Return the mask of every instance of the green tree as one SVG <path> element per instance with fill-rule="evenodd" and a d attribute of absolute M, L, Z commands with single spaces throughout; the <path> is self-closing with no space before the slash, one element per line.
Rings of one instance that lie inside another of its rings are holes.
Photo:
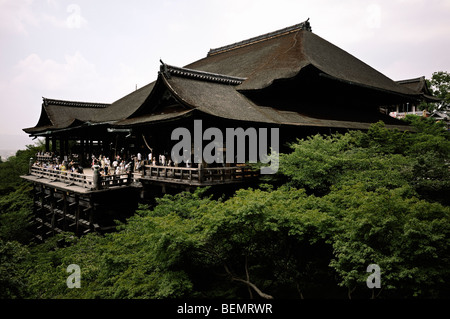
<path fill-rule="evenodd" d="M 365 136 L 360 132 L 350 132 L 344 135 L 340 134 L 325 137 L 320 135 L 314 136 L 291 145 L 293 151 L 288 154 L 280 154 L 280 174 L 286 175 L 290 180 L 289 184 L 306 189 L 318 195 L 323 195 L 329 192 L 332 186 L 338 187 L 363 181 L 368 190 L 381 186 L 385 186 L 393 188 L 407 184 L 412 172 L 412 168 L 406 157 L 394 153 L 400 146 L 403 135 L 397 132 L 391 132 L 378 125 L 374 125 Z"/>
<path fill-rule="evenodd" d="M 29 168 L 30 158 L 34 158 L 36 153 L 42 150 L 43 145 L 28 145 L 25 150 L 21 150 L 17 151 L 15 156 L 9 158 L 6 162 L 0 163 L 0 238 L 6 241 L 18 241 L 25 244 L 29 242 L 31 234 L 28 230 L 30 221 L 29 217 L 32 212 L 32 185 L 20 178 L 20 176 L 28 173 Z"/>
<path fill-rule="evenodd" d="M 333 187 L 337 188 L 362 182 L 368 191 L 374 190 L 379 187 L 395 188 L 409 185 L 411 189 L 419 193 L 423 198 L 448 204 L 448 193 L 450 189 L 450 173 L 448 166 L 450 155 L 450 141 L 449 134 L 443 128 L 441 124 L 429 119 L 414 116 L 406 119 L 417 129 L 417 133 L 403 132 L 389 129 L 381 122 L 372 125 L 366 133 L 356 131 L 328 136 L 317 135 L 291 144 L 292 152 L 288 154 L 281 154 L 279 173 L 288 179 L 288 184 L 300 188 L 304 188 L 309 192 L 319 195 L 327 194 Z"/>
<path fill-rule="evenodd" d="M 333 240 L 333 244 L 335 256 L 331 264 L 341 279 L 340 285 L 347 287 L 350 295 L 358 288 L 359 292 L 367 292 L 366 281 L 368 274 L 365 268 L 370 264 L 378 264 L 381 269 L 382 290 L 385 297 L 403 298 L 408 297 L 419 297 L 437 298 L 448 297 L 449 292 L 447 284 L 450 279 L 450 271 L 448 267 L 450 255 L 450 209 L 439 204 L 434 204 L 408 196 L 409 192 L 402 188 L 391 190 L 380 188 L 373 192 L 366 192 L 363 186 L 358 185 L 354 187 L 346 187 L 327 196 L 332 202 L 336 203 L 342 213 L 337 222 L 338 229 Z M 378 290 L 377 295 L 382 291 Z"/>
<path fill-rule="evenodd" d="M 412 115 L 408 115 L 405 120 L 410 123 L 416 128 L 418 132 L 410 135 L 403 153 L 413 165 L 413 171 L 412 178 L 409 183 L 424 199 L 441 202 L 446 205 L 450 205 L 450 199 L 448 195 L 450 192 L 450 172 L 449 168 L 450 158 L 450 136 L 443 123 L 437 122 L 430 118 L 426 118 Z"/>
<path fill-rule="evenodd" d="M 43 145 L 27 145 L 25 150 L 18 150 L 15 155 L 16 156 L 9 157 L 7 161 L 0 163 L 0 196 L 9 192 L 14 191 L 17 186 L 24 182 L 20 177 L 20 176 L 28 173 L 29 167 L 30 158 L 35 158 L 36 153 L 43 150 Z"/>
<path fill-rule="evenodd" d="M 309 195 L 303 190 L 284 186 L 277 189 L 242 189 L 227 200 L 214 200 L 200 191 L 164 196 L 153 210 L 144 207 L 115 233 L 103 237 L 90 235 L 77 239 L 59 237 L 33 248 L 27 262 L 28 286 L 34 298 L 186 298 L 191 297 L 214 298 L 276 298 L 371 297 L 373 292 L 364 285 L 368 275 L 365 270 L 369 264 L 376 263 L 382 268 L 382 289 L 375 292 L 374 296 L 402 298 L 423 297 L 448 297 L 450 293 L 446 287 L 450 274 L 448 269 L 450 244 L 450 210 L 442 205 L 417 199 L 408 187 L 391 189 L 379 187 L 373 191 L 367 191 L 366 186 L 361 183 L 332 189 L 327 195 L 320 197 Z M 82 270 L 82 289 L 68 289 L 65 284 L 67 265 L 77 263 Z M 61 247 L 61 238 L 70 246 Z"/>
<path fill-rule="evenodd" d="M 448 106 L 450 105 L 450 73 L 442 71 L 438 71 L 440 72 L 434 72 L 432 76 L 430 81 L 431 87 L 435 96 L 441 98 L 443 102 L 443 105 Z"/>
<path fill-rule="evenodd" d="M 24 246 L 16 242 L 11 241 L 9 242 L 0 239 L 0 299 L 18 299 L 27 297 L 26 274 L 24 270 L 23 263 L 24 259 L 26 259 L 28 254 L 28 249 Z"/>
<path fill-rule="evenodd" d="M 430 111 L 437 109 L 448 108 L 450 105 L 450 73 L 443 71 L 433 72 L 431 79 L 426 79 L 426 83 L 432 94 L 432 95 L 442 100 L 438 103 L 432 103 L 422 102 L 419 106 L 420 109 L 426 109 Z"/>
<path fill-rule="evenodd" d="M 16 261 L 1 269 L 10 286 L 19 285 L 15 294 L 35 298 L 264 298 L 358 297 L 403 298 L 423 297 L 448 299 L 450 232 L 449 207 L 442 204 L 448 179 L 449 135 L 430 121 L 413 118 L 412 123 L 417 129 L 416 134 L 389 130 L 381 123 L 372 126 L 368 132 L 352 132 L 325 137 L 318 135 L 292 143 L 293 153 L 280 155 L 280 173 L 286 184 L 279 187 L 260 185 L 259 189 L 241 189 L 231 196 L 215 199 L 204 189 L 161 197 L 153 209 L 143 206 L 125 223 L 118 225 L 117 232 L 101 236 L 92 234 L 75 239 L 71 234 L 58 235 L 42 244 L 28 247 L 28 252 L 11 258 Z M 374 262 L 381 267 L 382 290 L 373 291 L 366 287 L 366 267 Z M 67 267 L 70 263 L 81 266 L 82 289 L 68 289 L 66 285 Z M 5 211 L 17 201 L 24 201 L 17 192 L 9 192 L 11 202 L 0 202 Z M 5 238 L 14 238 L 18 231 L 9 229 Z M 10 242 L 5 256 L 11 256 L 15 246 Z"/>
<path fill-rule="evenodd" d="M 32 185 L 23 183 L 18 186 L 15 191 L 11 192 L 6 195 L 0 196 L 0 239 L 7 241 L 17 241 L 23 244 L 29 243 L 32 236 L 32 234 L 29 228 L 31 220 L 32 206 L 32 197 L 30 194 L 33 188 Z"/>

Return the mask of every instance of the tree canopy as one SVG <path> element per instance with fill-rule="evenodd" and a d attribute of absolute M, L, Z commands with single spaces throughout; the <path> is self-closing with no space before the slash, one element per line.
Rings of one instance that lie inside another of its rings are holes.
<path fill-rule="evenodd" d="M 443 102 L 444 105 L 449 106 L 450 106 L 450 73 L 442 71 L 438 71 L 440 72 L 434 72 L 432 76 L 430 81 L 431 87 L 435 96 L 441 98 Z"/>
<path fill-rule="evenodd" d="M 427 86 L 430 90 L 432 95 L 442 100 L 440 103 L 426 103 L 424 102 L 418 107 L 422 109 L 427 109 L 430 111 L 438 109 L 439 110 L 444 110 L 450 108 L 450 73 L 443 71 L 438 71 L 433 73 L 430 79 L 426 79 Z"/>
<path fill-rule="evenodd" d="M 214 197 L 204 188 L 161 197 L 154 206 L 141 205 L 135 215 L 119 225 L 117 231 L 103 236 L 91 234 L 78 238 L 68 233 L 54 237 L 39 245 L 26 245 L 15 239 L 17 232 L 2 230 L 0 246 L 2 253 L 2 282 L 1 297 L 12 298 L 251 298 L 448 298 L 450 275 L 450 209 L 448 205 L 450 137 L 437 123 L 411 116 L 408 120 L 418 130 L 415 134 L 386 129 L 383 123 L 377 123 L 366 132 L 355 131 L 328 136 L 318 135 L 291 143 L 292 152 L 280 155 L 280 168 L 276 183 L 269 182 L 246 189 L 241 189 L 231 196 Z M 81 289 L 67 289 L 67 267 L 75 263 L 81 268 Z M 378 264 L 381 270 L 381 288 L 369 289 L 366 284 L 369 264 Z"/>

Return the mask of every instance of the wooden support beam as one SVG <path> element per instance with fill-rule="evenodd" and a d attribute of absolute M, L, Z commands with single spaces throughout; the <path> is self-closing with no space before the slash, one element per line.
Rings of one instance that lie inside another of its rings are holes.
<path fill-rule="evenodd" d="M 52 137 L 51 149 L 52 147 L 52 152 L 55 153 L 57 148 L 56 146 L 57 142 L 57 140 L 55 136 Z"/>
<path fill-rule="evenodd" d="M 63 208 L 63 226 L 62 226 L 64 231 L 67 230 L 67 225 L 66 216 L 69 210 L 69 205 L 67 199 L 67 195 L 64 191 L 63 196 L 63 203 L 64 201 Z"/>
<path fill-rule="evenodd" d="M 50 137 L 48 136 L 46 136 L 45 139 L 45 151 L 48 152 L 49 152 Z"/>
<path fill-rule="evenodd" d="M 50 196 L 51 194 L 50 201 L 50 209 L 51 223 L 51 227 L 53 234 L 55 233 L 56 221 L 56 214 L 55 210 L 56 204 L 56 198 L 53 189 L 50 189 Z"/>
<path fill-rule="evenodd" d="M 79 199 L 79 195 L 76 195 L 76 200 L 77 206 L 76 206 L 75 223 L 75 235 L 78 236 L 79 234 L 79 228 L 80 210 Z"/>
<path fill-rule="evenodd" d="M 92 196 L 91 196 L 89 200 L 91 200 L 90 201 L 89 205 L 91 209 L 90 208 L 88 220 L 89 222 L 89 227 L 94 230 L 95 228 L 94 226 L 93 228 L 94 217 L 95 205 Z"/>

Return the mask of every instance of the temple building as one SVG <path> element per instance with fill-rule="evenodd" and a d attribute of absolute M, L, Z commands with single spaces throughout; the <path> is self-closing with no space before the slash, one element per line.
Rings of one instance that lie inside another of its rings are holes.
<path fill-rule="evenodd" d="M 106 202 L 115 206 L 113 198 L 130 198 L 130 202 L 140 196 L 129 196 L 130 189 L 139 189 L 141 194 L 158 188 L 177 187 L 185 188 L 209 185 L 226 185 L 255 182 L 259 175 L 243 163 L 197 163 L 194 158 L 184 163 L 173 162 L 171 150 L 179 141 L 173 139 L 172 133 L 178 128 L 184 128 L 195 136 L 195 124 L 201 121 L 203 132 L 209 128 L 216 128 L 224 132 L 228 128 L 278 129 L 280 152 L 287 151 L 286 142 L 320 133 L 345 132 L 349 130 L 367 130 L 371 124 L 383 120 L 389 129 L 410 130 L 409 126 L 379 109 L 418 103 L 425 97 L 422 92 L 392 80 L 355 57 L 313 33 L 309 20 L 299 24 L 229 45 L 210 50 L 204 58 L 183 67 L 174 66 L 159 60 L 160 70 L 155 81 L 110 104 L 69 101 L 44 98 L 39 119 L 34 127 L 23 129 L 32 137 L 46 138 L 46 151 L 37 162 L 30 165 L 30 174 L 22 177 L 35 184 L 35 212 L 42 228 L 46 222 L 52 232 L 85 225 L 86 232 L 102 227 L 97 222 Z M 117 174 L 99 174 L 97 169 L 91 170 L 92 157 L 100 157 L 138 160 L 143 165 Z M 84 173 L 62 173 L 38 164 L 56 157 L 60 162 L 74 158 L 85 168 Z M 223 141 L 219 140 L 216 148 L 231 158 L 236 157 Z M 196 153 L 192 142 L 192 154 Z"/>
<path fill-rule="evenodd" d="M 406 115 L 410 114 L 422 116 L 430 116 L 431 114 L 426 109 L 422 110 L 418 109 L 420 104 L 424 105 L 428 105 L 431 103 L 438 103 L 442 101 L 438 98 L 433 96 L 424 76 L 420 77 L 411 79 L 400 80 L 402 81 L 395 81 L 400 85 L 410 89 L 418 94 L 422 94 L 422 98 L 414 102 L 408 101 L 404 102 L 400 104 L 387 106 L 384 110 L 391 116 L 398 119 L 404 118 Z"/>

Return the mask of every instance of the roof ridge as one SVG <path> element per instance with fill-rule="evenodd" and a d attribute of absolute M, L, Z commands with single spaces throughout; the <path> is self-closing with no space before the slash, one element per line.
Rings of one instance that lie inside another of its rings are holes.
<path fill-rule="evenodd" d="M 45 106 L 52 105 L 57 105 L 70 107 L 74 107 L 95 108 L 105 108 L 111 105 L 110 104 L 104 103 L 85 102 L 75 101 L 62 100 L 54 99 L 50 99 L 43 97 L 43 102 Z"/>
<path fill-rule="evenodd" d="M 239 77 L 220 74 L 203 71 L 185 68 L 178 67 L 166 64 L 160 60 L 161 63 L 160 72 L 164 74 L 170 78 L 171 75 L 175 75 L 201 80 L 219 83 L 235 85 L 239 85 L 247 79 L 245 78 Z"/>
<path fill-rule="evenodd" d="M 414 78 L 401 80 L 395 81 L 397 84 L 403 84 L 412 83 L 416 82 L 425 81 L 425 76 L 421 76 L 421 77 Z"/>
<path fill-rule="evenodd" d="M 303 30 L 307 31 L 312 32 L 312 29 L 308 18 L 307 20 L 298 24 L 278 30 L 254 37 L 238 42 L 228 45 L 213 49 L 208 52 L 207 56 L 210 56 L 225 52 L 259 42 L 267 40 L 287 34 L 298 31 Z"/>

